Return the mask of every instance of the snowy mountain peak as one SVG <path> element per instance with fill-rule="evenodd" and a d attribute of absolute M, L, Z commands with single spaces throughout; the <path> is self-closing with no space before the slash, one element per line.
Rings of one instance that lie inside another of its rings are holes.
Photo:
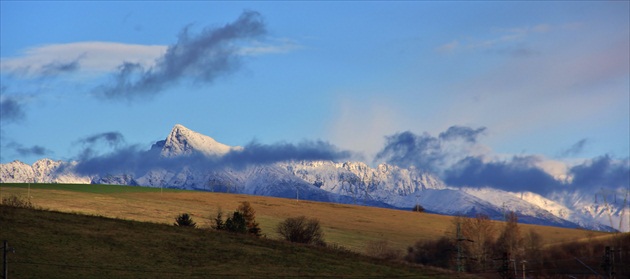
<path fill-rule="evenodd" d="M 199 152 L 207 156 L 221 156 L 235 149 L 242 149 L 239 147 L 234 147 L 220 143 L 208 136 L 206 136 L 191 130 L 180 124 L 176 124 L 167 138 L 162 148 L 161 155 L 166 157 L 170 157 L 184 155 L 189 155 L 195 152 Z"/>

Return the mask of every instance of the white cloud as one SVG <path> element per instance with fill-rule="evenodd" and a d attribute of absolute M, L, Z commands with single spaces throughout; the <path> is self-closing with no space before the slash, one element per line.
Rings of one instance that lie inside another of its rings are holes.
<path fill-rule="evenodd" d="M 0 68 L 2 72 L 17 75 L 29 77 L 45 76 L 49 74 L 51 66 L 61 66 L 76 63 L 78 70 L 82 72 L 100 73 L 114 71 L 125 62 L 140 64 L 144 68 L 149 68 L 155 65 L 157 59 L 166 53 L 168 46 L 164 45 L 151 45 L 129 44 L 110 42 L 90 41 L 92 42 L 80 42 L 61 44 L 50 44 L 26 49 L 21 56 L 2 58 L 0 62 Z M 246 46 L 240 46 L 239 54 L 250 56 L 277 53 L 287 53 L 301 46 L 290 39 L 278 39 L 270 43 L 266 43 L 255 41 Z"/>
<path fill-rule="evenodd" d="M 536 34 L 547 33 L 554 30 L 574 28 L 580 26 L 574 23 L 574 24 L 559 26 L 554 26 L 547 24 L 539 24 L 531 26 L 512 28 L 498 28 L 491 32 L 490 38 L 481 38 L 473 36 L 462 42 L 459 42 L 462 40 L 454 40 L 449 43 L 443 44 L 435 49 L 439 52 L 449 52 L 457 49 L 480 50 L 494 49 L 499 48 L 514 47 L 514 44 L 518 44 L 529 39 L 532 36 Z"/>
<path fill-rule="evenodd" d="M 254 41 L 251 46 L 247 46 L 241 47 L 239 52 L 241 55 L 254 56 L 258 55 L 269 54 L 286 53 L 302 47 L 301 45 L 294 41 L 290 39 L 282 38 L 284 39 L 277 39 L 273 40 L 273 43 L 267 43 L 258 41 Z"/>
<path fill-rule="evenodd" d="M 454 40 L 454 41 L 445 44 L 438 47 L 436 50 L 440 52 L 449 52 L 454 50 L 459 46 L 459 42 L 458 40 Z"/>
<path fill-rule="evenodd" d="M 51 44 L 30 48 L 24 51 L 23 55 L 17 57 L 3 58 L 0 63 L 0 68 L 3 73 L 7 73 L 30 76 L 38 76 L 45 75 L 47 67 L 50 65 L 77 62 L 80 71 L 99 72 L 107 72 L 113 70 L 124 62 L 138 63 L 144 66 L 149 67 L 155 64 L 155 60 L 166 52 L 167 46 L 159 45 L 147 45 L 127 44 L 111 42 L 81 42 L 62 44 Z"/>
<path fill-rule="evenodd" d="M 487 126 L 492 132 L 492 137 L 500 135 L 504 138 L 493 138 L 494 141 L 508 142 L 513 139 L 521 143 L 538 132 L 546 131 L 557 136 L 565 132 L 605 127 L 608 123 L 601 121 L 610 118 L 612 114 L 627 115 L 628 94 L 627 89 L 630 60 L 628 52 L 629 44 L 627 34 L 621 31 L 612 36 L 603 37 L 594 29 L 587 29 L 582 32 L 570 32 L 566 26 L 551 27 L 542 25 L 532 27 L 523 32 L 549 32 L 545 30 L 565 30 L 562 40 L 557 38 L 556 34 L 533 39 L 538 55 L 523 57 L 506 56 L 501 59 L 494 60 L 495 64 L 486 68 L 479 68 L 478 72 L 467 79 L 457 82 L 450 93 L 454 101 L 436 117 L 446 119 L 450 123 L 470 123 Z M 621 111 L 625 103 L 626 112 Z"/>

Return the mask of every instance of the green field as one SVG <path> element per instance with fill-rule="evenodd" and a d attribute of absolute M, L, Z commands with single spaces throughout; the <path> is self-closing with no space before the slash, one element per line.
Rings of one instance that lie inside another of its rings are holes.
<path fill-rule="evenodd" d="M 268 238 L 275 239 L 279 238 L 274 232 L 275 226 L 284 219 L 301 215 L 319 219 L 324 230 L 326 242 L 342 246 L 354 251 L 362 253 L 370 243 L 385 240 L 401 252 L 418 240 L 433 240 L 443 236 L 452 230 L 452 217 L 440 215 L 371 207 L 326 203 L 258 196 L 165 189 L 142 187 L 97 185 L 35 184 L 22 184 L 0 184 L 0 195 L 17 195 L 26 197 L 30 191 L 30 199 L 35 205 L 56 211 L 80 213 L 129 220 L 143 221 L 164 224 L 172 224 L 176 216 L 181 213 L 190 213 L 198 224 L 206 228 L 210 227 L 212 218 L 219 209 L 229 212 L 237 208 L 240 202 L 249 201 L 257 212 L 257 219 Z M 534 230 L 542 235 L 545 243 L 549 245 L 603 235 L 607 233 L 552 227 L 529 225 L 521 225 L 522 231 Z M 498 229 L 502 226 L 502 222 L 493 222 Z"/>
<path fill-rule="evenodd" d="M 131 186 L 111 185 L 104 185 L 96 184 L 92 185 L 78 184 L 50 184 L 28 183 L 1 183 L 0 187 L 28 189 L 60 190 L 90 193 L 104 194 L 111 193 L 134 193 L 143 192 L 147 193 L 154 192 L 173 192 L 184 191 L 180 190 L 166 188 L 138 187 Z"/>

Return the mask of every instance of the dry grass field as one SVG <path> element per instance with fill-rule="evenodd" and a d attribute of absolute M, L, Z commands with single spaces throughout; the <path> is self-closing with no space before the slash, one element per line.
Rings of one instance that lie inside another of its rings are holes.
<path fill-rule="evenodd" d="M 326 203 L 248 195 L 175 190 L 125 186 L 32 184 L 29 191 L 27 184 L 0 184 L 0 195 L 16 195 L 26 197 L 29 192 L 33 204 L 43 208 L 57 211 L 87 214 L 130 220 L 145 221 L 157 223 L 172 224 L 179 213 L 189 213 L 201 227 L 210 227 L 212 219 L 220 209 L 226 212 L 234 211 L 241 202 L 248 200 L 256 211 L 257 220 L 261 226 L 263 234 L 272 239 L 279 238 L 274 231 L 275 226 L 284 219 L 301 215 L 319 219 L 324 230 L 326 242 L 340 245 L 357 252 L 364 252 L 366 247 L 370 242 L 386 240 L 394 247 L 402 251 L 417 241 L 424 239 L 437 239 L 452 229 L 452 217 L 440 215 L 371 207 Z M 607 233 L 552 227 L 521 224 L 521 231 L 534 230 L 543 236 L 545 244 L 550 245 L 606 235 Z M 493 222 L 499 230 L 502 226 L 502 222 Z"/>

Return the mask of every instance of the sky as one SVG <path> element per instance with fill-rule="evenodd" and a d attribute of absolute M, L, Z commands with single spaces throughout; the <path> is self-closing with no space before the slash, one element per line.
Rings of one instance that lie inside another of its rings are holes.
<path fill-rule="evenodd" d="M 630 1 L 586 1 L 354 2 L 245 2 L 196 1 L 190 2 L 68 2 L 2 1 L 0 12 L 0 142 L 2 164 L 17 160 L 30 164 L 41 158 L 69 161 L 84 157 L 88 144 L 91 156 L 107 155 L 130 146 L 148 148 L 158 140 L 163 140 L 177 123 L 229 145 L 270 146 L 316 142 L 372 164 L 384 162 L 425 168 L 440 173 L 453 184 L 463 183 L 466 172 L 483 164 L 483 170 L 495 170 L 514 165 L 532 166 L 557 179 L 583 167 L 596 167 L 598 163 L 619 166 L 622 181 L 630 163 Z"/>

